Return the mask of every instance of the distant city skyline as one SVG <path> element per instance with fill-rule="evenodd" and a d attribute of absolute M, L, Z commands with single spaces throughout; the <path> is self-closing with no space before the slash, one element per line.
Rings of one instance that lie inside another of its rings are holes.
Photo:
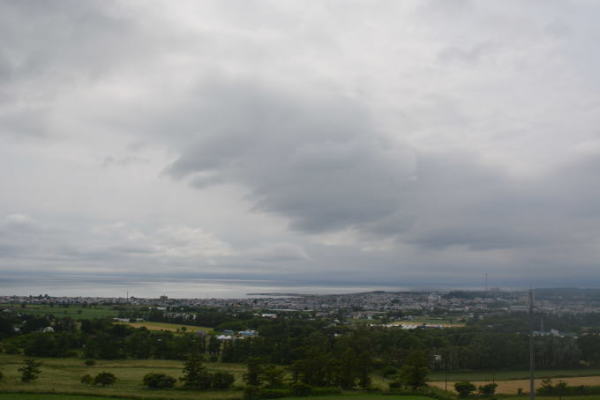
<path fill-rule="evenodd" d="M 584 0 L 567 2 L 505 1 L 500 2 L 444 1 L 361 2 L 329 1 L 91 1 L 59 0 L 50 2 L 0 1 L 0 295 L 28 291 L 53 294 L 139 290 L 153 296 L 163 285 L 187 294 L 203 289 L 224 293 L 250 288 L 402 288 L 481 288 L 488 272 L 490 287 L 600 287 L 598 264 L 600 257 L 600 80 L 596 38 L 600 33 L 600 4 Z"/>

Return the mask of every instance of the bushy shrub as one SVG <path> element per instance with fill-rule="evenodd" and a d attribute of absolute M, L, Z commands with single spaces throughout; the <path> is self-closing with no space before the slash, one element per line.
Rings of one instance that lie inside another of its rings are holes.
<path fill-rule="evenodd" d="M 548 378 L 542 381 L 542 386 L 538 389 L 537 393 L 543 396 L 547 395 L 554 396 L 563 396 L 596 395 L 600 394 L 600 386 L 586 386 L 582 385 L 576 386 L 568 386 L 567 382 L 561 381 L 557 382 L 556 384 L 552 384 L 552 380 Z"/>
<path fill-rule="evenodd" d="M 96 363 L 96 361 L 92 359 L 88 359 L 84 361 L 84 364 L 87 366 L 94 366 Z"/>
<path fill-rule="evenodd" d="M 312 390 L 312 394 L 316 396 L 325 395 L 341 394 L 341 389 L 337 387 L 313 387 Z"/>
<path fill-rule="evenodd" d="M 472 394 L 476 389 L 475 385 L 470 382 L 466 381 L 459 381 L 461 382 L 456 382 L 454 386 L 456 391 L 461 398 L 465 398 Z"/>
<path fill-rule="evenodd" d="M 80 380 L 81 383 L 83 384 L 90 385 L 94 382 L 94 378 L 91 375 L 87 374 L 83 376 L 82 376 Z"/>
<path fill-rule="evenodd" d="M 428 397 L 438 400 L 455 400 L 455 396 L 451 394 L 447 391 L 431 386 L 427 386 L 429 387 L 426 387 L 421 390 L 422 394 Z"/>
<path fill-rule="evenodd" d="M 143 384 L 149 388 L 154 389 L 165 389 L 174 387 L 176 380 L 175 378 L 162 373 L 147 373 L 143 378 Z"/>
<path fill-rule="evenodd" d="M 387 366 L 382 370 L 382 374 L 384 378 L 389 378 L 393 376 L 398 374 L 399 370 L 395 367 L 391 366 Z"/>
<path fill-rule="evenodd" d="M 243 399 L 246 400 L 256 400 L 260 399 L 260 389 L 258 386 L 252 385 L 248 385 L 244 388 L 244 392 Z"/>
<path fill-rule="evenodd" d="M 300 382 L 293 384 L 291 387 L 292 394 L 295 396 L 308 396 L 312 394 L 312 390 L 313 390 L 312 386 L 301 382 Z"/>
<path fill-rule="evenodd" d="M 479 394 L 483 396 L 493 396 L 495 393 L 496 389 L 498 385 L 494 383 L 488 383 L 490 384 L 483 385 L 478 387 Z"/>
<path fill-rule="evenodd" d="M 288 397 L 289 395 L 289 391 L 285 389 L 271 389 L 265 388 L 260 390 L 259 397 L 262 399 L 275 399 L 279 398 Z"/>
<path fill-rule="evenodd" d="M 9 343 L 6 343 L 4 346 L 4 352 L 7 354 L 15 355 L 16 354 L 21 354 L 21 348 L 15 343 L 11 343 L 13 342 Z"/>
<path fill-rule="evenodd" d="M 230 388 L 233 384 L 235 380 L 234 376 L 230 373 L 226 372 L 216 372 L 212 375 L 211 384 L 212 388 L 217 389 L 226 389 Z"/>
<path fill-rule="evenodd" d="M 396 380 L 391 382 L 390 381 L 389 386 L 390 390 L 394 390 L 401 389 L 405 387 L 404 383 L 398 380 Z"/>
<path fill-rule="evenodd" d="M 95 378 L 94 379 L 94 385 L 99 385 L 105 387 L 113 384 L 117 381 L 115 375 L 109 372 L 102 372 L 98 374 L 97 374 Z"/>

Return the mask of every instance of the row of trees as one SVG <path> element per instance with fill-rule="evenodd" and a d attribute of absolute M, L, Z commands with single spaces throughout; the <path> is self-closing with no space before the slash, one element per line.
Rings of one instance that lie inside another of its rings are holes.
<path fill-rule="evenodd" d="M 334 365 L 342 359 L 345 365 L 358 363 L 369 368 L 378 368 L 388 365 L 400 368 L 411 350 L 420 349 L 427 353 L 428 367 L 435 370 L 524 368 L 528 366 L 527 338 L 525 334 L 503 332 L 481 326 L 441 330 L 424 330 L 405 331 L 400 329 L 372 328 L 350 328 L 329 325 L 328 321 L 297 319 L 264 320 L 257 326 L 259 337 L 220 342 L 215 335 L 201 336 L 190 333 L 180 334 L 152 331 L 115 324 L 105 320 L 84 320 L 77 324 L 67 318 L 49 321 L 43 318 L 26 320 L 28 328 L 41 327 L 50 322 L 56 328 L 54 333 L 31 332 L 17 335 L 14 331 L 0 343 L 5 352 L 23 353 L 31 357 L 54 357 L 77 356 L 95 359 L 147 358 L 166 359 L 184 359 L 190 349 L 194 349 L 211 361 L 242 362 L 258 357 L 267 363 L 293 366 L 299 379 L 309 382 L 324 380 L 331 382 L 337 380 L 354 381 L 361 380 L 359 375 L 351 376 Z M 577 337 L 558 337 L 548 336 L 536 338 L 536 360 L 539 368 L 572 368 L 584 365 L 600 366 L 600 334 L 588 334 Z M 323 374 L 314 372 L 324 368 L 330 371 L 339 370 L 334 374 Z M 433 363 L 433 354 L 442 355 L 443 362 Z M 312 359 L 320 359 L 318 364 Z"/>

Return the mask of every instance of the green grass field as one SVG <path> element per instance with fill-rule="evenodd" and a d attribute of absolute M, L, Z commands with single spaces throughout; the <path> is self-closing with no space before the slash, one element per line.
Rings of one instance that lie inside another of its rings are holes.
<path fill-rule="evenodd" d="M 0 392 L 58 393 L 84 395 L 106 396 L 142 399 L 211 399 L 220 400 L 241 398 L 241 390 L 205 392 L 178 390 L 149 390 L 142 386 L 142 377 L 149 372 L 162 372 L 177 378 L 181 376 L 183 363 L 179 361 L 163 360 L 127 360 L 97 361 L 95 365 L 90 367 L 84 365 L 83 360 L 74 358 L 36 358 L 43 362 L 39 379 L 31 383 L 21 383 L 19 379 L 20 374 L 17 370 L 22 364 L 24 357 L 20 356 L 0 354 L 0 370 L 4 374 L 4 378 L 0 383 Z M 93 376 L 102 371 L 112 372 L 118 379 L 113 386 L 105 388 L 85 385 L 79 382 L 82 375 L 89 374 Z M 241 384 L 241 378 L 246 366 L 234 364 L 206 363 L 207 368 L 211 371 L 225 370 L 234 374 L 236 378 L 236 384 Z"/>
<path fill-rule="evenodd" d="M 35 305 L 27 304 L 24 308 L 19 305 L 11 304 L 0 304 L 0 309 L 10 309 L 23 314 L 36 315 L 45 315 L 52 314 L 57 317 L 70 317 L 74 319 L 110 318 L 118 316 L 118 311 L 111 306 L 90 306 L 92 307 L 72 306 L 67 307 L 61 306 L 55 306 L 36 304 Z"/>
<path fill-rule="evenodd" d="M 22 383 L 19 379 L 20 375 L 17 369 L 23 365 L 24 356 L 0 354 L 0 369 L 5 377 L 0 383 L 0 400 L 56 400 L 60 399 L 71 400 L 106 400 L 110 398 L 161 400 L 238 400 L 242 398 L 242 377 L 246 370 L 245 364 L 205 363 L 209 371 L 227 371 L 235 375 L 237 388 L 225 391 L 210 391 L 206 392 L 182 390 L 177 388 L 168 390 L 151 390 L 142 386 L 142 377 L 149 372 L 161 372 L 177 378 L 181 376 L 183 362 L 171 360 L 98 360 L 94 366 L 87 367 L 83 360 L 75 358 L 36 358 L 43 363 L 39 379 L 31 383 Z M 388 399 L 431 400 L 423 396 L 385 396 L 375 393 L 348 392 L 343 394 L 310 397 L 310 400 L 375 400 Z M 117 378 L 117 382 L 112 386 L 103 388 L 80 383 L 81 376 L 88 374 L 93 376 L 102 371 L 112 372 Z M 289 400 L 301 400 L 301 398 L 289 398 Z"/>
<path fill-rule="evenodd" d="M 26 384 L 20 382 L 18 368 L 23 366 L 24 356 L 0 354 L 0 370 L 5 377 L 0 383 L 0 400 L 10 399 L 21 400 L 50 400 L 54 399 L 87 400 L 103 400 L 117 397 L 133 399 L 164 400 L 232 400 L 242 398 L 242 377 L 247 368 L 242 364 L 206 363 L 207 368 L 211 371 L 227 371 L 235 375 L 237 389 L 207 392 L 189 391 L 179 389 L 163 390 L 149 390 L 142 386 L 142 377 L 149 372 L 162 372 L 179 379 L 181 375 L 183 362 L 173 360 L 98 360 L 94 366 L 85 366 L 84 360 L 76 358 L 37 358 L 43 362 L 42 372 L 38 380 Z M 95 375 L 103 371 L 112 372 L 118 379 L 114 385 L 106 388 L 87 385 L 80 383 L 80 378 L 85 374 Z M 560 377 L 600 376 L 600 370 L 556 370 L 552 371 L 538 371 L 537 376 Z M 382 400 L 381 394 L 349 392 L 341 395 L 311 397 L 310 400 L 341 400 L 345 399 L 368 400 Z M 473 373 L 465 372 L 448 374 L 448 382 L 460 380 L 481 381 L 492 381 L 492 372 L 479 372 Z M 527 371 L 504 371 L 495 373 L 495 380 L 506 384 L 521 383 L 511 380 L 522 379 L 527 376 Z M 443 372 L 430 375 L 430 380 L 437 381 L 437 387 L 444 378 Z M 374 386 L 386 387 L 385 382 L 378 376 L 373 376 Z M 579 400 L 600 400 L 600 396 L 579 396 Z M 411 396 L 410 400 L 426 400 L 426 397 L 418 398 Z M 515 393 L 516 389 L 503 392 L 509 394 Z M 391 400 L 397 396 L 388 396 L 382 397 Z M 57 398 L 52 393 L 61 394 Z"/>

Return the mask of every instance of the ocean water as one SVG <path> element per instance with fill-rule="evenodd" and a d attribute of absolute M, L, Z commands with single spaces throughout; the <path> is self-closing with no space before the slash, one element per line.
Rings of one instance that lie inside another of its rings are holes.
<path fill-rule="evenodd" d="M 397 291 L 407 289 L 401 287 L 361 286 L 343 286 L 312 284 L 301 284 L 285 283 L 262 280 L 232 280 L 214 279 L 166 281 L 162 282 L 156 281 L 149 282 L 128 280 L 120 282 L 112 280 L 108 281 L 100 280 L 96 281 L 71 279 L 66 280 L 54 279 L 38 280 L 32 281 L 0 281 L 0 296 L 9 296 L 16 295 L 23 296 L 48 294 L 49 296 L 120 297 L 132 296 L 136 297 L 155 298 L 165 294 L 170 298 L 244 298 L 253 297 L 258 294 L 273 293 L 332 294 L 352 293 L 379 290 Z"/>

